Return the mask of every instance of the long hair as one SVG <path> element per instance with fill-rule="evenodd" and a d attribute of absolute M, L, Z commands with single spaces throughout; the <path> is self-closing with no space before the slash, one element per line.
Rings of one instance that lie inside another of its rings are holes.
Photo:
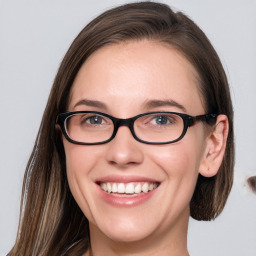
<path fill-rule="evenodd" d="M 199 89 L 206 111 L 224 114 L 228 116 L 229 124 L 229 132 L 227 142 L 227 147 L 221 167 L 217 175 L 211 178 L 204 178 L 200 174 L 191 203 L 191 216 L 198 220 L 212 220 L 220 214 L 224 206 L 231 188 L 233 179 L 234 152 L 233 129 L 233 112 L 228 83 L 221 63 L 214 49 L 205 35 L 187 16 L 180 12 L 175 13 L 167 5 L 153 2 L 143 2 L 124 5 L 107 11 L 96 18 L 83 29 L 72 43 L 59 68 L 47 103 L 33 151 L 27 165 L 23 185 L 20 220 L 16 242 L 9 255 L 81 255 L 90 247 L 88 221 L 76 203 L 69 189 L 66 176 L 65 155 L 62 142 L 59 135 L 59 131 L 55 129 L 56 114 L 67 111 L 70 91 L 74 80 L 80 68 L 89 56 L 100 48 L 105 46 L 131 40 L 151 40 L 170 45 L 186 57 L 196 69 L 200 78 Z"/>

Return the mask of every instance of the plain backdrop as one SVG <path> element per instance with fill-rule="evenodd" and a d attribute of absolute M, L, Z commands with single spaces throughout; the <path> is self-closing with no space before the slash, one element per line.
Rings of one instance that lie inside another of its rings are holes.
<path fill-rule="evenodd" d="M 0 123 L 0 255 L 6 255 L 14 243 L 18 222 L 20 198 L 24 171 L 34 143 L 43 112 L 53 80 L 61 60 L 72 41 L 81 29 L 93 18 L 105 10 L 116 5 L 129 2 L 121 0 L 26 0 L 0 0 Z M 190 221 L 188 244 L 191 256 L 256 256 L 256 196 L 245 185 L 244 180 L 250 175 L 256 175 L 256 31 L 256 0 L 165 0 L 164 2 L 179 10 L 183 11 L 195 21 L 203 30 L 209 38 L 219 54 L 225 68 L 230 84 L 235 114 L 236 153 L 235 180 L 232 191 L 224 211 L 214 222 L 204 222 Z"/>

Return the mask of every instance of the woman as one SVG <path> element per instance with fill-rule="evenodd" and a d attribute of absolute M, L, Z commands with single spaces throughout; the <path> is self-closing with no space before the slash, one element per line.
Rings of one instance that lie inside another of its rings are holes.
<path fill-rule="evenodd" d="M 198 220 L 212 220 L 220 214 L 225 204 L 232 185 L 234 149 L 233 140 L 233 113 L 227 80 L 218 56 L 203 32 L 188 18 L 183 13 L 174 13 L 167 5 L 151 2 L 145 2 L 124 5 L 103 13 L 84 28 L 76 38 L 62 61 L 51 91 L 34 148 L 27 167 L 24 179 L 22 209 L 18 234 L 16 244 L 8 255 L 187 255 L 187 232 L 189 215 Z"/>

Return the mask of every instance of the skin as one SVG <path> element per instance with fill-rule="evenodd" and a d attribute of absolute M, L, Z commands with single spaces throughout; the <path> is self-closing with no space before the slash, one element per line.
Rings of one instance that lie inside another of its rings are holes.
<path fill-rule="evenodd" d="M 188 130 L 184 138 L 177 143 L 162 145 L 150 145 L 141 143 L 135 140 L 128 128 L 124 126 L 120 127 L 115 138 L 107 144 L 88 146 L 72 144 L 63 137 L 63 141 L 65 150 L 68 181 L 73 196 L 89 221 L 90 227 L 91 248 L 94 256 L 105 255 L 109 256 L 114 255 L 163 255 L 181 256 L 188 255 L 187 246 L 187 233 L 189 214 L 189 203 L 193 194 L 198 174 L 209 176 L 215 175 L 220 165 L 224 153 L 228 127 L 226 116 L 218 116 L 216 127 L 209 131 L 203 123 L 199 122 Z M 205 113 L 198 87 L 197 73 L 192 65 L 180 54 L 169 46 L 147 40 L 138 42 L 127 42 L 104 47 L 95 52 L 83 65 L 77 75 L 70 94 L 69 111 L 89 110 L 104 112 L 119 118 L 128 118 L 146 112 L 162 110 L 186 113 L 193 116 Z M 149 199 L 139 205 L 128 207 L 118 207 L 107 203 L 100 197 L 99 187 L 95 182 L 109 176 L 122 177 L 136 176 L 148 178 L 158 181 L 160 185 Z M 165 105 L 161 106 L 146 106 L 146 101 L 153 100 L 172 100 L 183 106 L 184 110 L 176 106 Z M 83 99 L 95 100 L 105 103 L 105 107 L 99 106 L 75 105 Z"/>

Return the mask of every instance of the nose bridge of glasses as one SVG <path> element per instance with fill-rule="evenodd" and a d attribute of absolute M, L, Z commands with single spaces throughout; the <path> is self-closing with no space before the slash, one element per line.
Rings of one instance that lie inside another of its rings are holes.
<path fill-rule="evenodd" d="M 124 126 L 128 127 L 128 128 L 132 134 L 134 138 L 135 134 L 134 136 L 133 126 L 134 118 L 123 119 L 117 118 L 113 118 L 112 120 L 114 124 L 114 126 L 113 137 L 111 138 L 115 137 L 117 132 L 119 128 L 119 127 Z"/>
<path fill-rule="evenodd" d="M 123 126 L 127 126 L 131 131 L 132 133 L 132 128 L 134 120 L 133 122 L 133 118 L 123 119 L 116 118 L 115 121 L 115 130 L 117 131 L 119 127 Z"/>

